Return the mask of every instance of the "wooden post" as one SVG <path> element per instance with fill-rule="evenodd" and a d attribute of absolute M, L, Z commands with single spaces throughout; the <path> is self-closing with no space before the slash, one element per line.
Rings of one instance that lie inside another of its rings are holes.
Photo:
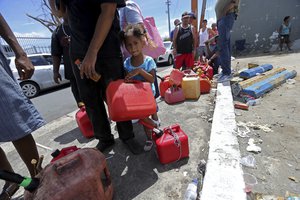
<path fill-rule="evenodd" d="M 198 29 L 198 0 L 191 0 L 191 10 L 196 16 L 196 20 L 193 20 L 192 26 L 193 25 L 197 31 Z"/>
<path fill-rule="evenodd" d="M 206 0 L 202 0 L 201 16 L 200 18 L 199 27 L 199 31 L 200 33 L 200 29 L 202 28 L 202 23 L 204 19 L 205 15 L 206 5 Z"/>

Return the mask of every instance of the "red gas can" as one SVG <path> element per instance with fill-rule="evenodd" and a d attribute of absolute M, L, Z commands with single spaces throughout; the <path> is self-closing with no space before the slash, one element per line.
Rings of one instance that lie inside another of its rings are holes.
<path fill-rule="evenodd" d="M 85 106 L 81 107 L 79 111 L 77 111 L 76 116 L 75 114 L 77 124 L 84 137 L 89 138 L 95 137 L 94 136 L 93 127 L 91 122 L 88 117 L 85 107 L 83 107 Z"/>
<path fill-rule="evenodd" d="M 206 77 L 210 79 L 208 80 L 212 80 L 213 76 L 213 69 L 210 65 L 206 64 L 202 65 L 201 66 L 201 70 L 202 68 L 203 74 L 202 73 L 201 78 L 205 78 Z"/>
<path fill-rule="evenodd" d="M 174 85 L 179 86 L 181 83 L 184 76 L 184 73 L 177 69 L 173 69 L 170 74 L 170 81 L 171 85 Z"/>
<path fill-rule="evenodd" d="M 157 154 L 159 159 L 162 164 L 165 164 L 180 160 L 181 159 L 189 156 L 189 152 L 188 137 L 180 127 L 178 124 L 176 124 L 171 126 L 163 129 L 164 133 L 161 137 L 156 140 L 156 146 Z"/>
<path fill-rule="evenodd" d="M 24 200 L 88 200 L 111 200 L 113 196 L 113 188 L 109 171 L 107 167 L 105 156 L 99 151 L 93 148 L 84 148 L 76 151 L 54 162 L 47 165 L 36 177 L 40 179 L 40 184 L 36 191 L 30 193 L 26 191 L 24 195 Z"/>
<path fill-rule="evenodd" d="M 152 114 L 156 113 L 156 104 L 150 83 L 146 82 L 135 81 L 131 82 L 126 82 L 122 79 L 110 82 L 107 88 L 106 92 L 106 96 L 108 108 L 109 115 L 112 121 L 125 121 L 135 119 L 141 119 L 147 117 Z"/>
<path fill-rule="evenodd" d="M 211 87 L 211 81 L 207 78 L 200 78 L 200 90 L 201 94 L 203 94 L 210 93 Z"/>
<path fill-rule="evenodd" d="M 80 149 L 76 147 L 78 146 L 71 146 L 69 147 L 63 148 L 60 150 L 58 150 L 58 149 L 51 154 L 53 156 L 53 160 L 52 158 L 51 163 L 71 153 Z"/>
<path fill-rule="evenodd" d="M 197 75 L 192 69 L 189 69 L 181 71 L 183 72 L 185 76 L 196 76 Z"/>
<path fill-rule="evenodd" d="M 185 99 L 184 93 L 182 89 L 183 88 L 177 87 L 170 87 L 170 89 L 169 87 L 165 93 L 165 98 L 164 98 L 166 103 L 171 104 L 173 104 L 184 101 Z"/>
<path fill-rule="evenodd" d="M 169 81 L 169 75 L 166 76 L 162 78 L 159 86 L 160 94 L 161 97 L 164 97 L 166 90 L 171 87 L 171 85 Z"/>

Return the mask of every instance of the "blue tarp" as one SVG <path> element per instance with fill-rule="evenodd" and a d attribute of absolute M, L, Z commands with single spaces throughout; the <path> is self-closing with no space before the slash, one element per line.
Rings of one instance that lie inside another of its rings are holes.
<path fill-rule="evenodd" d="M 242 90 L 242 93 L 247 94 L 253 97 L 258 98 L 267 92 L 278 86 L 283 83 L 288 79 L 294 78 L 297 74 L 298 73 L 294 70 L 289 72 L 289 71 L 286 70 L 281 72 L 262 81 L 256 83 Z"/>
<path fill-rule="evenodd" d="M 242 78 L 248 79 L 252 77 L 256 76 L 257 73 L 263 73 L 267 71 L 272 69 L 274 67 L 270 64 L 266 64 L 253 68 L 249 69 L 241 72 L 239 76 Z"/>

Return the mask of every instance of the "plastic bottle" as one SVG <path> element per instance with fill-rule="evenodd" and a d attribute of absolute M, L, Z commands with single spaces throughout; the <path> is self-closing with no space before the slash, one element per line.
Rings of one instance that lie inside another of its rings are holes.
<path fill-rule="evenodd" d="M 248 106 L 252 106 L 259 105 L 261 103 L 261 99 L 259 98 L 260 99 L 256 99 L 248 100 L 247 103 Z"/>
<path fill-rule="evenodd" d="M 188 185 L 186 192 L 185 193 L 184 200 L 196 200 L 197 196 L 197 191 L 198 181 L 199 180 L 195 179 Z"/>

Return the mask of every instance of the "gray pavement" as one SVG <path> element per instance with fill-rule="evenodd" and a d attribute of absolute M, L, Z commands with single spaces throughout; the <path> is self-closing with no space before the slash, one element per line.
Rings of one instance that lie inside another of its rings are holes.
<path fill-rule="evenodd" d="M 201 159 L 207 159 L 208 143 L 211 124 L 207 120 L 212 117 L 213 109 L 214 91 L 211 94 L 201 95 L 197 101 L 187 101 L 174 105 L 167 105 L 163 100 L 158 100 L 159 109 L 159 116 L 162 122 L 162 128 L 178 122 L 189 138 L 190 157 L 171 164 L 162 165 L 157 158 L 154 147 L 150 152 L 146 152 L 140 155 L 133 155 L 122 142 L 118 139 L 118 135 L 114 130 L 115 123 L 112 123 L 112 129 L 116 139 L 116 143 L 110 152 L 105 154 L 108 162 L 108 166 L 112 176 L 114 189 L 114 199 L 182 199 L 188 184 L 195 178 L 200 178 L 197 168 Z M 86 147 L 93 147 L 97 144 L 97 140 L 93 139 L 86 139 L 81 135 L 74 118 L 75 112 L 74 112 L 49 123 L 34 133 L 40 154 L 45 155 L 44 165 L 50 162 L 52 149 L 58 149 L 72 145 L 76 145 L 81 148 Z M 24 175 L 28 175 L 26 168 L 11 144 L 7 143 L 1 145 L 7 153 L 9 159 L 16 172 Z M 142 126 L 136 123 L 134 126 L 135 135 L 139 142 L 144 144 L 146 138 Z M 162 76 L 169 74 L 171 68 L 158 73 Z M 17 198 L 22 198 L 22 189 L 14 196 Z"/>

